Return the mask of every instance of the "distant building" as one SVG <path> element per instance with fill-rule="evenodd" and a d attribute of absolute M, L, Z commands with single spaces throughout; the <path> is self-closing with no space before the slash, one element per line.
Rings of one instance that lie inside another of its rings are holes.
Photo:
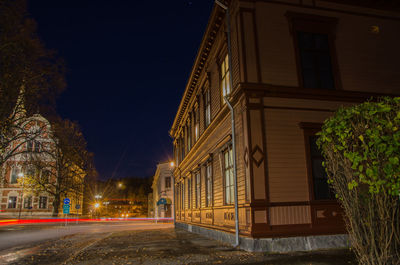
<path fill-rule="evenodd" d="M 151 189 L 151 180 L 147 178 L 128 178 L 116 179 L 111 179 L 104 181 L 99 180 L 93 185 L 91 195 L 92 193 L 91 203 L 88 204 L 89 213 L 93 215 L 107 217 L 124 218 L 128 217 L 139 218 L 148 217 L 148 194 Z M 99 206 L 96 208 L 96 203 Z"/>
<path fill-rule="evenodd" d="M 133 217 L 143 217 L 147 214 L 145 212 L 143 216 L 142 208 L 143 210 L 143 205 L 133 199 L 121 199 L 109 198 L 105 198 L 101 203 L 102 205 L 99 211 L 101 216 L 108 217 L 124 218 Z"/>
<path fill-rule="evenodd" d="M 224 2 L 229 6 L 232 54 L 228 54 L 226 17 L 224 9 L 215 4 L 170 132 L 173 139 L 175 161 L 177 166 L 174 170 L 177 226 L 234 242 L 236 215 L 239 220 L 239 232 L 242 248 L 274 251 L 303 250 L 340 246 L 346 243 L 346 230 L 342 219 L 343 211 L 330 191 L 322 164 L 322 156 L 316 145 L 316 135 L 325 119 L 331 116 L 339 107 L 357 104 L 373 96 L 399 94 L 400 82 L 399 68 L 400 54 L 400 19 L 399 4 L 394 1 L 319 0 L 315 1 L 283 0 L 233 0 Z M 228 97 L 234 109 L 235 140 L 236 155 L 232 149 L 231 114 L 224 96 Z M 236 199 L 234 192 L 233 160 L 236 156 L 238 194 Z M 238 213 L 234 207 L 234 201 L 238 201 Z M 231 76 L 233 80 L 233 85 L 228 81 Z M 230 67 L 229 58 L 233 61 Z"/>
<path fill-rule="evenodd" d="M 46 192 L 36 192 L 31 190 L 25 180 L 27 176 L 37 176 L 46 183 L 54 183 L 54 166 L 47 169 L 37 169 L 31 161 L 36 160 L 45 161 L 50 165 L 56 161 L 42 151 L 47 150 L 51 150 L 51 146 L 54 145 L 51 125 L 48 120 L 38 113 L 28 117 L 24 106 L 23 91 L 19 95 L 13 114 L 15 121 L 21 124 L 20 128 L 29 133 L 19 135 L 26 135 L 26 138 L 17 137 L 10 144 L 8 148 L 17 150 L 16 155 L 10 157 L 2 166 L 0 182 L 0 216 L 16 217 L 51 216 L 53 212 L 53 206 L 54 197 Z M 82 190 L 67 194 L 70 199 L 70 215 L 82 214 L 83 188 L 82 183 Z M 62 197 L 59 207 L 59 215 L 62 215 L 63 211 L 62 206 L 64 197 Z M 82 178 L 78 181 L 82 181 L 85 175 L 82 171 Z M 81 170 L 76 167 L 75 172 Z"/>
<path fill-rule="evenodd" d="M 152 188 L 153 190 L 153 209 L 155 218 L 159 218 L 172 217 L 174 209 L 173 199 L 172 174 L 172 169 L 170 166 L 169 162 L 163 163 L 158 164 L 153 180 Z"/>

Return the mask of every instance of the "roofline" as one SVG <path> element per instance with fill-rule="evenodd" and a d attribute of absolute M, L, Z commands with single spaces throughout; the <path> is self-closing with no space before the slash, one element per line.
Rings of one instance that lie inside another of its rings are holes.
<path fill-rule="evenodd" d="M 200 45 L 193 65 L 185 89 L 183 96 L 179 105 L 178 110 L 169 133 L 173 137 L 176 129 L 181 120 L 183 115 L 190 100 L 191 95 L 199 80 L 200 74 L 210 53 L 211 47 L 215 41 L 216 35 L 215 31 L 219 29 L 222 24 L 222 19 L 225 13 L 214 3 L 208 23 Z"/>

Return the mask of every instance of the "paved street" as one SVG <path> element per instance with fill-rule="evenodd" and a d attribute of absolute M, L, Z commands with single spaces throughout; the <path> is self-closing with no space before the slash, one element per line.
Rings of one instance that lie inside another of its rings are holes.
<path fill-rule="evenodd" d="M 104 264 L 233 264 L 281 264 L 316 265 L 333 264 L 337 265 L 344 264 L 356 264 L 353 255 L 346 250 L 324 251 L 309 253 L 279 254 L 251 253 L 234 249 L 227 245 L 181 230 L 172 229 L 172 224 L 156 224 L 149 222 L 100 222 L 98 223 L 85 223 L 77 225 L 73 224 L 66 227 L 59 224 L 55 225 L 49 225 L 9 226 L 0 228 L 0 264 L 91 264 L 95 265 Z"/>

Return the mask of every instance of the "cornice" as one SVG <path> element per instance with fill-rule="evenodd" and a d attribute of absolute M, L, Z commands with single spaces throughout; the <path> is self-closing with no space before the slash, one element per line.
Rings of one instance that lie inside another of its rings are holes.
<path fill-rule="evenodd" d="M 224 11 L 215 4 L 214 6 L 204 35 L 197 53 L 196 58 L 194 63 L 181 101 L 176 115 L 172 126 L 170 131 L 170 135 L 173 136 L 182 118 L 187 107 L 190 102 L 190 99 L 197 85 L 200 80 L 200 76 L 203 69 L 204 69 L 212 47 L 216 39 L 218 31 L 223 23 L 223 18 L 225 15 Z"/>
<path fill-rule="evenodd" d="M 202 158 L 198 158 L 201 160 L 197 160 L 193 159 L 197 156 L 197 153 L 202 146 L 207 140 L 212 133 L 216 130 L 223 120 L 229 118 L 230 113 L 229 109 L 226 104 L 219 110 L 219 111 L 215 117 L 207 128 L 200 136 L 197 142 L 193 146 L 189 153 L 185 157 L 183 161 L 179 165 L 179 169 L 182 173 L 193 167 L 197 162 L 202 160 Z M 244 91 L 239 88 L 241 87 L 236 86 L 232 93 L 231 101 L 231 105 L 236 106 L 242 97 Z M 211 153 L 220 145 L 220 143 L 225 141 L 226 135 L 214 146 L 213 150 L 209 150 L 206 152 Z"/>
<path fill-rule="evenodd" d="M 329 101 L 358 102 L 362 102 L 371 98 L 377 98 L 385 96 L 395 97 L 400 95 L 392 94 L 376 93 L 368 92 L 364 92 L 344 90 L 337 90 L 315 89 L 308 89 L 297 87 L 283 86 L 270 84 L 248 83 L 239 83 L 239 89 L 244 91 L 247 95 L 258 96 L 262 96 L 286 98 L 313 99 L 324 100 Z"/>

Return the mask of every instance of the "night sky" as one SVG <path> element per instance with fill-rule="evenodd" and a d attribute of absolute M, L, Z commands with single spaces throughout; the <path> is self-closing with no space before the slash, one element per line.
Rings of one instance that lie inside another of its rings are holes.
<path fill-rule="evenodd" d="M 58 112 L 61 116 L 78 122 L 81 126 L 91 152 L 95 153 L 95 163 L 101 179 L 128 177 L 132 176 L 145 177 L 154 175 L 157 163 L 172 159 L 172 141 L 168 133 L 176 113 L 210 14 L 213 4 L 212 0 L 183 1 L 179 0 L 161 1 L 138 1 L 116 0 L 110 1 L 56 0 L 30 0 L 29 11 L 38 24 L 38 33 L 48 49 L 55 49 L 66 62 L 67 72 L 67 89 L 58 100 Z"/>

